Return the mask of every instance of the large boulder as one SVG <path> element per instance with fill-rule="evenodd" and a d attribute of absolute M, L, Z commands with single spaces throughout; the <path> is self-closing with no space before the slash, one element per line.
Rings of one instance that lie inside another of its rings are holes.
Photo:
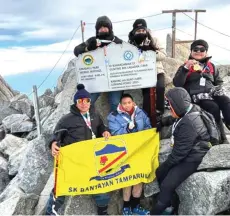
<path fill-rule="evenodd" d="M 59 106 L 57 108 L 49 117 L 44 123 L 43 126 L 43 131 L 45 131 L 47 133 L 52 134 L 55 127 L 57 123 L 63 115 L 69 113 L 70 107 L 70 106 L 73 102 L 72 100 L 73 96 L 76 91 L 77 80 L 76 75 L 75 69 L 73 68 L 70 73 L 67 80 L 65 89 L 63 91 L 61 97 L 61 102 Z"/>
<path fill-rule="evenodd" d="M 201 164 L 199 165 L 198 170 L 217 169 L 230 169 L 230 145 L 228 144 L 224 144 L 220 145 L 217 145 L 212 147 L 208 152 L 203 159 Z"/>
<path fill-rule="evenodd" d="M 179 214 L 184 215 L 214 215 L 221 212 L 225 211 L 229 208 L 230 198 L 230 170 L 224 170 L 226 171 L 204 172 L 199 172 L 192 175 L 184 182 L 178 187 L 177 192 L 179 196 L 180 200 L 179 210 Z"/>
<path fill-rule="evenodd" d="M 44 108 L 48 106 L 52 107 L 54 105 L 54 101 L 55 99 L 52 91 L 50 90 L 52 89 L 47 89 L 44 93 L 44 94 L 40 96 L 38 100 L 39 102 L 39 108 Z"/>
<path fill-rule="evenodd" d="M 21 113 L 13 108 L 9 107 L 10 106 L 10 102 L 8 101 L 0 100 L 0 124 L 1 124 L 3 119 L 10 115 L 15 114 L 19 114 Z"/>
<path fill-rule="evenodd" d="M 6 101 L 10 101 L 10 99 L 14 97 L 16 93 L 14 91 L 5 81 L 1 75 L 0 76 L 0 101 L 2 100 Z"/>
<path fill-rule="evenodd" d="M 9 157 L 19 151 L 23 148 L 27 146 L 28 142 L 26 139 L 20 138 L 10 134 L 7 134 L 5 138 L 5 139 L 0 142 L 0 152 L 5 155 Z"/>
<path fill-rule="evenodd" d="M 31 122 L 30 118 L 25 114 L 13 114 L 9 116 L 8 116 L 2 120 L 3 125 L 12 133 L 27 132 L 33 131 L 32 130 L 34 126 L 33 122 Z"/>
<path fill-rule="evenodd" d="M 40 195 L 38 203 L 36 206 L 35 211 L 35 215 L 43 215 L 45 214 L 46 206 L 48 200 L 50 196 L 50 194 L 54 186 L 54 174 L 52 173 L 49 178 L 43 190 Z"/>
<path fill-rule="evenodd" d="M 0 194 L 3 191 L 8 184 L 10 180 L 9 179 L 7 165 L 7 161 L 1 154 L 0 157 Z"/>
<path fill-rule="evenodd" d="M 24 94 L 19 94 L 12 98 L 10 103 L 10 107 L 16 110 L 20 113 L 22 114 L 26 114 L 29 118 L 32 118 L 34 114 L 34 109 L 32 101 L 28 98 L 28 96 Z"/>
<path fill-rule="evenodd" d="M 23 214 L 23 215 L 34 214 L 35 208 L 38 202 L 39 196 L 44 188 L 51 173 L 53 169 L 53 165 L 50 153 L 47 148 L 47 144 L 49 137 L 44 134 L 36 139 L 29 142 L 25 155 L 21 164 L 17 175 L 13 179 L 0 196 L 0 215 L 4 215 Z"/>
<path fill-rule="evenodd" d="M 53 169 L 52 157 L 51 156 L 50 151 L 48 148 L 48 142 L 50 137 L 45 134 L 29 142 L 27 147 L 26 154 L 21 164 L 18 172 L 19 186 L 25 193 L 32 193 L 37 195 L 41 195 L 40 194 L 44 187 Z"/>

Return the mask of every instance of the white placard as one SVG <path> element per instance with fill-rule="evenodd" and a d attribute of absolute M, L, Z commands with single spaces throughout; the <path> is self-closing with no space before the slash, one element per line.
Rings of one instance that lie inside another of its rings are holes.
<path fill-rule="evenodd" d="M 156 53 L 152 51 L 141 52 L 134 46 L 128 43 L 124 42 L 121 44 L 110 43 L 107 47 L 99 48 L 97 50 L 85 53 L 79 56 L 76 60 L 76 71 L 78 79 L 78 83 L 83 83 L 88 91 L 91 93 L 98 92 L 107 92 L 121 90 L 136 89 L 143 88 L 152 87 L 156 86 L 157 77 L 156 68 Z"/>

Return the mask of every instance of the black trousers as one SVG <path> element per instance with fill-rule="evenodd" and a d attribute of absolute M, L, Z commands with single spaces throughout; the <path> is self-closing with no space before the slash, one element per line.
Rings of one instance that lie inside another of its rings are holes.
<path fill-rule="evenodd" d="M 165 78 L 163 73 L 157 75 L 156 93 L 156 109 L 161 112 L 163 113 L 164 111 L 164 103 L 165 85 Z M 146 89 L 142 89 L 143 99 L 143 110 L 149 115 L 147 116 L 151 116 L 150 113 L 150 89 L 148 88 L 144 88 Z"/>
<path fill-rule="evenodd" d="M 205 110 L 213 115 L 217 123 L 221 122 L 220 121 L 221 116 L 220 115 L 220 109 L 222 112 L 223 116 L 226 123 L 226 124 L 230 125 L 230 98 L 226 96 L 218 96 L 214 97 L 214 100 L 201 100 L 198 105 Z"/>
<path fill-rule="evenodd" d="M 160 188 L 160 192 L 158 196 L 156 204 L 151 212 L 152 215 L 160 215 L 167 207 L 171 205 L 171 201 L 173 197 L 175 191 L 178 186 L 183 182 L 191 175 L 195 172 L 196 172 L 198 165 L 199 167 L 200 162 L 183 162 L 168 170 L 168 172 L 166 176 L 159 182 Z M 157 178 L 158 180 L 158 175 Z"/>

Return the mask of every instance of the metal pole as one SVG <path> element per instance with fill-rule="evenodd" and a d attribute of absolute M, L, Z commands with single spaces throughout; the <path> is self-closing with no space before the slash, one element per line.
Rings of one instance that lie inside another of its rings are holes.
<path fill-rule="evenodd" d="M 197 38 L 197 23 L 198 17 L 198 13 L 199 12 L 195 11 L 195 31 L 194 40 L 198 39 Z"/>
<path fill-rule="evenodd" d="M 33 94 L 34 104 L 35 116 L 37 128 L 38 136 L 42 135 L 41 134 L 41 125 L 39 111 L 39 105 L 37 91 L 37 87 L 35 84 L 33 87 Z"/>
<path fill-rule="evenodd" d="M 81 20 L 80 24 L 81 22 L 81 30 L 82 38 L 82 42 L 84 42 L 84 24 L 82 20 Z"/>
<path fill-rule="evenodd" d="M 176 34 L 176 12 L 173 12 L 172 15 L 172 58 L 175 58 L 175 48 Z"/>

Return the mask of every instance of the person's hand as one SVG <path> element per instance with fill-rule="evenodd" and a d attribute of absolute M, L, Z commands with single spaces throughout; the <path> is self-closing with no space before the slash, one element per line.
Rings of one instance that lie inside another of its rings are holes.
<path fill-rule="evenodd" d="M 92 38 L 92 40 L 91 38 L 89 42 L 88 40 L 88 44 L 87 49 L 89 51 L 95 50 L 97 47 L 97 42 L 96 38 Z"/>
<path fill-rule="evenodd" d="M 197 61 L 195 60 L 190 60 L 192 59 L 188 60 L 187 60 L 184 66 L 185 68 L 189 69 L 197 63 Z"/>
<path fill-rule="evenodd" d="M 106 140 L 109 139 L 110 135 L 111 136 L 110 132 L 106 131 L 105 132 L 104 131 L 102 135 Z"/>
<path fill-rule="evenodd" d="M 52 154 L 53 157 L 58 156 L 60 149 L 61 148 L 57 146 L 57 142 L 55 141 L 54 141 L 51 146 L 51 150 Z"/>

